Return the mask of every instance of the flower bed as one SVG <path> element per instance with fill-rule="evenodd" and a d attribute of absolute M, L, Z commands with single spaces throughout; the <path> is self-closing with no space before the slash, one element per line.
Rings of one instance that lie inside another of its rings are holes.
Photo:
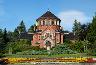
<path fill-rule="evenodd" d="M 3 58 L 0 60 L 2 60 L 6 63 L 10 64 L 19 63 L 32 62 L 87 62 L 88 60 L 88 58 Z"/>

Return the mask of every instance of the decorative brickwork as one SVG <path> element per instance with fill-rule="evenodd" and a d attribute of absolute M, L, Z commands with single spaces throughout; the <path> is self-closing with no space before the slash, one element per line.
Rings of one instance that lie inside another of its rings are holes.
<path fill-rule="evenodd" d="M 37 21 L 36 24 L 36 30 L 35 28 L 36 31 L 33 36 L 32 45 L 35 46 L 40 46 L 40 48 L 46 48 L 48 50 L 53 47 L 58 43 L 59 44 L 63 43 L 63 38 L 62 27 L 60 25 L 61 20 L 49 11 L 48 11 L 36 20 Z"/>

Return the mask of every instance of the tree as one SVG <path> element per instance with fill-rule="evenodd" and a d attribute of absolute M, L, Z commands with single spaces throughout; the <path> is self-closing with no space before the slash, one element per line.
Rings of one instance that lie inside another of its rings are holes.
<path fill-rule="evenodd" d="M 15 44 L 11 44 L 10 48 L 11 46 L 14 54 L 15 53 L 23 51 L 28 50 L 28 48 L 29 48 L 31 44 L 29 40 L 25 39 L 21 39 L 15 42 L 13 43 Z"/>
<path fill-rule="evenodd" d="M 22 20 L 18 27 L 17 26 L 17 31 L 18 29 L 19 33 L 24 32 L 26 32 L 26 28 L 24 23 L 23 20 Z"/>
<path fill-rule="evenodd" d="M 52 54 L 66 54 L 75 53 L 75 51 L 71 50 L 67 44 L 68 43 L 64 43 L 59 45 L 58 45 L 53 48 L 52 49 Z"/>
<path fill-rule="evenodd" d="M 73 28 L 73 32 L 78 40 L 82 39 L 81 38 L 80 34 L 81 36 L 81 30 L 82 32 L 80 21 L 79 23 L 76 19 L 74 22 Z"/>
<path fill-rule="evenodd" d="M 3 35 L 3 39 L 4 43 L 10 42 L 9 41 L 7 34 L 7 31 L 5 27 Z"/>
<path fill-rule="evenodd" d="M 4 46 L 2 39 L 3 41 L 3 32 L 1 28 L 0 31 L 0 50 L 1 50 L 0 52 L 1 54 Z"/>
<path fill-rule="evenodd" d="M 94 53 L 94 51 L 96 55 L 96 50 L 95 52 L 96 48 L 96 14 L 93 18 L 92 22 L 89 26 L 88 32 L 87 35 L 87 39 L 90 43 L 90 46 L 88 47 L 91 52 L 89 53 Z"/>
<path fill-rule="evenodd" d="M 96 41 L 96 16 L 94 16 L 91 24 L 90 24 L 88 32 L 87 37 L 88 40 L 93 43 L 94 42 Z"/>
<path fill-rule="evenodd" d="M 16 29 L 18 28 L 16 28 L 13 33 L 13 41 L 17 41 L 19 38 L 19 31 Z"/>
<path fill-rule="evenodd" d="M 88 32 L 88 28 L 89 24 L 82 24 L 81 27 L 81 31 L 80 33 L 81 39 L 79 39 L 83 41 L 86 40 L 87 32 Z"/>
<path fill-rule="evenodd" d="M 6 51 L 5 50 L 7 45 L 9 41 L 9 40 L 6 29 L 5 27 L 4 31 L 0 31 L 0 35 L 1 33 L 0 38 L 0 48 L 1 52 L 0 50 L 1 53 L 5 53 Z"/>
<path fill-rule="evenodd" d="M 34 29 L 35 25 L 32 25 L 28 30 L 28 32 L 33 33 L 34 31 Z"/>
<path fill-rule="evenodd" d="M 13 36 L 13 32 L 9 31 L 8 30 L 7 35 L 10 43 L 11 42 L 12 42 L 14 38 Z"/>

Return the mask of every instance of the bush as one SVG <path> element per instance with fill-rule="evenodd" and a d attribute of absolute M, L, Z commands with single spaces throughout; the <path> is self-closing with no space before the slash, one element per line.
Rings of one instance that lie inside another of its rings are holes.
<path fill-rule="evenodd" d="M 0 53 L 0 58 L 4 57 L 4 54 L 2 53 Z"/>
<path fill-rule="evenodd" d="M 24 51 L 29 49 L 31 45 L 31 42 L 29 40 L 25 39 L 20 39 L 20 40 L 13 42 L 9 42 L 6 48 L 8 51 L 9 52 L 10 47 L 13 54 L 14 53 L 15 53 Z"/>
<path fill-rule="evenodd" d="M 48 54 L 47 51 L 48 50 L 41 50 L 43 51 L 39 50 L 40 51 L 36 50 L 26 50 L 28 51 L 24 51 L 16 53 L 16 54 L 21 55 L 44 55 Z"/>
<path fill-rule="evenodd" d="M 64 44 L 62 44 L 55 46 L 52 50 L 52 54 L 71 54 L 76 53 L 76 52 L 70 49 L 69 48 L 68 46 Z"/>

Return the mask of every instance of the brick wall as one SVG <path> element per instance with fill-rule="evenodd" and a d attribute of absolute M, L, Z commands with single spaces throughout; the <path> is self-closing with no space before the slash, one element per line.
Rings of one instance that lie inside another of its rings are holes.
<path fill-rule="evenodd" d="M 60 26 L 56 25 L 45 26 L 39 25 L 41 26 L 37 26 L 37 30 L 38 29 L 43 31 L 47 29 L 52 30 L 59 30 L 60 28 Z"/>

